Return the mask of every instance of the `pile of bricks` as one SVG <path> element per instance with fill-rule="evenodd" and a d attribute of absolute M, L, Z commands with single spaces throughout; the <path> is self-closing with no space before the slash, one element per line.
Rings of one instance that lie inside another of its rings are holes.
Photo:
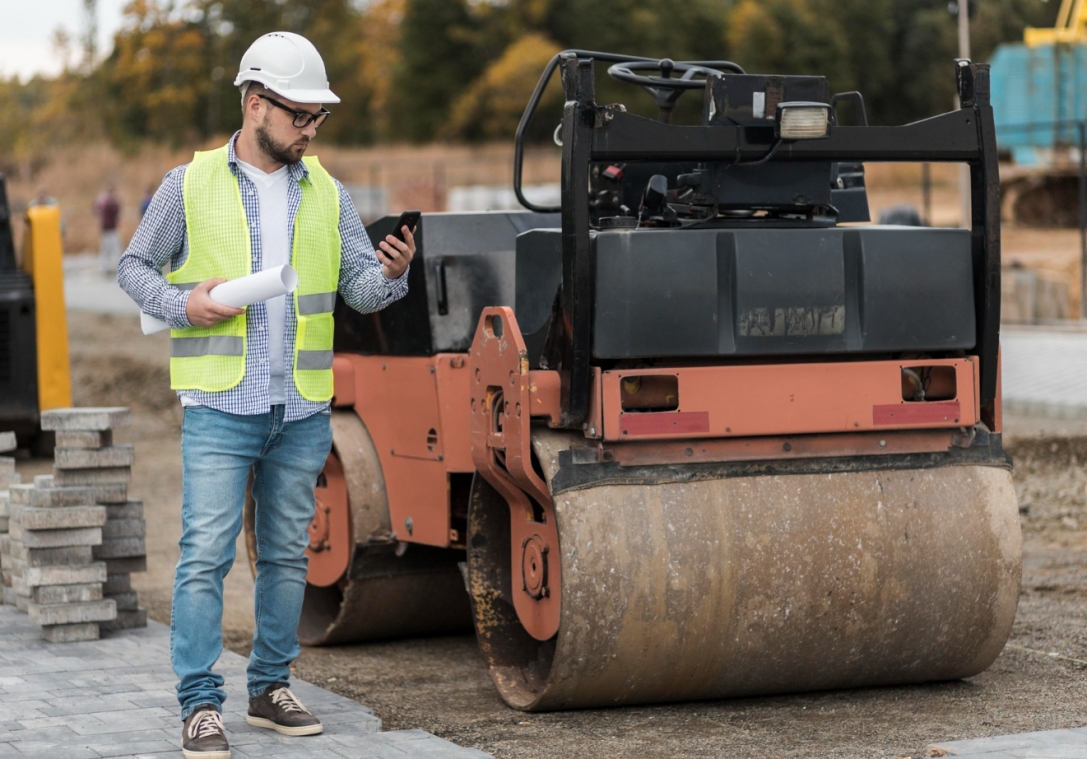
<path fill-rule="evenodd" d="M 35 477 L 33 484 L 11 486 L 10 535 L 0 538 L 0 562 L 10 567 L 15 606 L 28 612 L 33 622 L 42 625 L 44 639 L 54 642 L 97 639 L 100 631 L 146 626 L 146 611 L 138 606 L 136 594 L 131 588 L 130 572 L 147 570 L 142 503 L 126 498 L 134 456 L 132 445 L 113 445 L 112 430 L 129 424 L 128 408 L 85 408 L 54 410 L 42 414 L 42 429 L 56 431 L 54 474 Z"/>
<path fill-rule="evenodd" d="M 10 506 L 10 487 L 20 483 L 20 476 L 15 471 L 15 459 L 11 457 L 0 456 L 0 540 L 7 534 L 9 526 Z M 5 568 L 1 554 L 0 557 L 0 602 L 14 604 L 14 592 L 11 587 L 11 580 L 10 569 Z M 14 451 L 16 447 L 16 438 L 14 432 L 0 432 L 0 453 Z"/>

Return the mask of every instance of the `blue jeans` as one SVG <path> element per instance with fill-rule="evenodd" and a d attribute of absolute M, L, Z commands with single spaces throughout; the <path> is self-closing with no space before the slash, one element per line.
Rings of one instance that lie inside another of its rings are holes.
<path fill-rule="evenodd" d="M 244 495 L 251 468 L 254 474 L 255 530 L 258 552 L 254 605 L 256 626 L 248 669 L 249 697 L 261 695 L 269 685 L 289 682 L 289 664 L 300 654 L 297 631 L 306 581 L 308 529 L 315 510 L 314 488 L 332 444 L 330 416 L 325 412 L 284 424 L 284 405 L 275 405 L 267 414 L 235 415 L 200 406 L 185 409 L 182 433 L 183 485 L 181 552 L 174 583 L 171 622 L 171 663 L 179 679 L 177 690 L 183 720 L 200 704 L 222 704 L 226 698 L 222 676 L 211 671 L 222 650 L 223 582 L 235 559 L 235 542 L 242 527 Z"/>

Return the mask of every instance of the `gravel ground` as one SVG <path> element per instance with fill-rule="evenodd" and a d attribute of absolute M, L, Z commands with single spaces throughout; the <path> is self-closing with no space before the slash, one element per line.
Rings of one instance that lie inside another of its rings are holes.
<path fill-rule="evenodd" d="M 524 714 L 509 709 L 497 698 L 471 635 L 303 651 L 295 666 L 295 675 L 372 706 L 388 729 L 420 728 L 463 745 L 476 746 L 503 759 L 570 757 L 922 757 L 931 742 L 1087 725 L 1087 619 L 1087 472 L 1087 423 L 1012 417 L 1006 420 L 1022 514 L 1025 558 L 1022 596 L 1010 643 L 990 669 L 971 680 L 931 685 L 546 714 Z M 179 410 L 167 388 L 165 335 L 142 337 L 133 318 L 78 314 L 70 318 L 75 403 L 132 405 L 134 425 L 118 438 L 135 444 L 137 456 L 132 493 L 145 501 L 148 526 L 149 571 L 132 579 L 152 617 L 168 624 L 171 583 L 180 527 Z M 228 578 L 224 634 L 228 646 L 244 655 L 252 633 L 251 578 L 242 560 Z M 28 474 L 49 470 L 48 461 L 23 461 L 19 469 Z"/>

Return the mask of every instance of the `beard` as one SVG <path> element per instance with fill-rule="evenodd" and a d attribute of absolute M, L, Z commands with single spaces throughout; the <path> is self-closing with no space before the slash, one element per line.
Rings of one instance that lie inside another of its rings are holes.
<path fill-rule="evenodd" d="M 256 129 L 255 133 L 259 147 L 268 157 L 281 164 L 291 164 L 299 162 L 308 146 L 309 138 L 304 136 L 300 137 L 295 143 L 283 144 L 276 141 L 268 130 L 268 121 L 267 117 Z"/>

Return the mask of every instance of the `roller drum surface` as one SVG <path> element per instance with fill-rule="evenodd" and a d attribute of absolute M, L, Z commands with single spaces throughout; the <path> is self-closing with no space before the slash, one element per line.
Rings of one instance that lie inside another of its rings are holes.
<path fill-rule="evenodd" d="M 987 668 L 1003 648 L 1016 612 L 1021 571 L 1021 536 L 1010 472 L 998 467 L 953 466 L 931 469 L 750 477 L 642 486 L 604 486 L 562 493 L 555 497 L 561 556 L 562 608 L 558 635 L 543 644 L 527 638 L 508 606 L 510 571 L 489 566 L 510 546 L 500 535 L 510 513 L 486 487 L 473 494 L 469 560 L 474 608 L 481 646 L 500 692 L 511 706 L 530 711 L 686 700 L 946 680 L 972 676 Z M 571 447 L 568 434 L 540 430 L 533 443 L 549 483 L 556 472 L 558 450 Z"/>

